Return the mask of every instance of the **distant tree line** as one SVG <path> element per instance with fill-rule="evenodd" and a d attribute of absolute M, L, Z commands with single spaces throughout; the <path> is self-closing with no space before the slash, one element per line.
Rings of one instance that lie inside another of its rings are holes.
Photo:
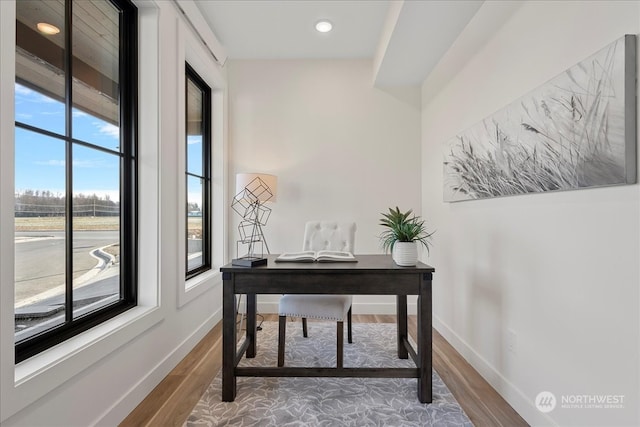
<path fill-rule="evenodd" d="M 15 194 L 15 217 L 40 217 L 65 216 L 65 203 L 66 197 L 58 193 L 54 193 L 48 190 L 27 190 Z M 115 216 L 119 215 L 120 209 L 119 202 L 112 201 L 108 195 L 101 197 L 94 194 L 90 195 L 78 194 L 73 196 L 73 216 Z"/>
<path fill-rule="evenodd" d="M 202 216 L 202 212 L 200 207 L 198 203 L 192 202 L 188 202 L 187 204 L 187 208 L 188 216 L 193 217 L 198 217 Z"/>

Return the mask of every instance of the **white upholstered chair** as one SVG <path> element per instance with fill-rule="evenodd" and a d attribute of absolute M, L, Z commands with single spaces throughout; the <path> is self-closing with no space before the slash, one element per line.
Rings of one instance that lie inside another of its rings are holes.
<path fill-rule="evenodd" d="M 307 318 L 327 320 L 337 321 L 337 350 L 336 357 L 337 367 L 343 367 L 344 319 L 347 318 L 348 342 L 352 344 L 352 314 L 351 309 L 352 295 L 320 295 L 298 294 L 286 294 L 280 298 L 279 306 L 278 366 L 284 366 L 284 353 L 286 329 L 286 317 L 295 317 L 302 318 L 303 336 L 307 338 Z M 303 245 L 303 251 L 332 250 L 354 252 L 356 224 L 351 222 L 313 221 L 306 222 Z"/>

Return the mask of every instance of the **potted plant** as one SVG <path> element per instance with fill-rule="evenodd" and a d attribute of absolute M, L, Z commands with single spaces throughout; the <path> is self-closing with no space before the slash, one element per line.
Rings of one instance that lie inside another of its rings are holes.
<path fill-rule="evenodd" d="M 428 232 L 424 220 L 412 214 L 412 209 L 402 213 L 397 206 L 395 209 L 389 207 L 389 213 L 382 213 L 383 217 L 380 220 L 380 225 L 387 228 L 380 235 L 381 244 L 385 252 L 391 252 L 394 262 L 401 266 L 415 266 L 418 260 L 417 243 L 422 244 L 429 253 L 430 242 L 433 232 Z"/>

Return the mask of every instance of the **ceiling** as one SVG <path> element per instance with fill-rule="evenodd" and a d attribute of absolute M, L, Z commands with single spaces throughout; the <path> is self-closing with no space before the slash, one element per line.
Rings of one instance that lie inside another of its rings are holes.
<path fill-rule="evenodd" d="M 197 5 L 209 25 L 231 59 L 294 59 L 371 58 L 374 63 L 374 80 L 377 86 L 420 85 L 484 2 L 480 0 L 241 0 L 196 0 Z M 329 33 L 318 33 L 313 26 L 321 19 L 327 19 L 333 23 L 333 30 Z"/>
<path fill-rule="evenodd" d="M 253 0 L 238 1 L 220 0 L 212 1 L 200 0 L 196 3 L 216 36 L 227 51 L 230 58 L 237 59 L 343 58 L 370 58 L 374 54 L 390 2 L 386 0 L 354 0 L 337 1 L 307 0 L 303 1 Z M 316 31 L 314 26 L 321 19 L 329 19 L 333 24 L 333 31 L 323 34 Z"/>

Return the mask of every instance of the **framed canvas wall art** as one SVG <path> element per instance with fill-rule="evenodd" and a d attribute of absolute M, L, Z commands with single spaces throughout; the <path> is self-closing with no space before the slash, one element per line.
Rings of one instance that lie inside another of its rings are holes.
<path fill-rule="evenodd" d="M 446 145 L 444 159 L 444 201 L 455 201 L 542 192 L 636 183 L 636 35 L 626 35 L 537 88 L 451 139 Z"/>

